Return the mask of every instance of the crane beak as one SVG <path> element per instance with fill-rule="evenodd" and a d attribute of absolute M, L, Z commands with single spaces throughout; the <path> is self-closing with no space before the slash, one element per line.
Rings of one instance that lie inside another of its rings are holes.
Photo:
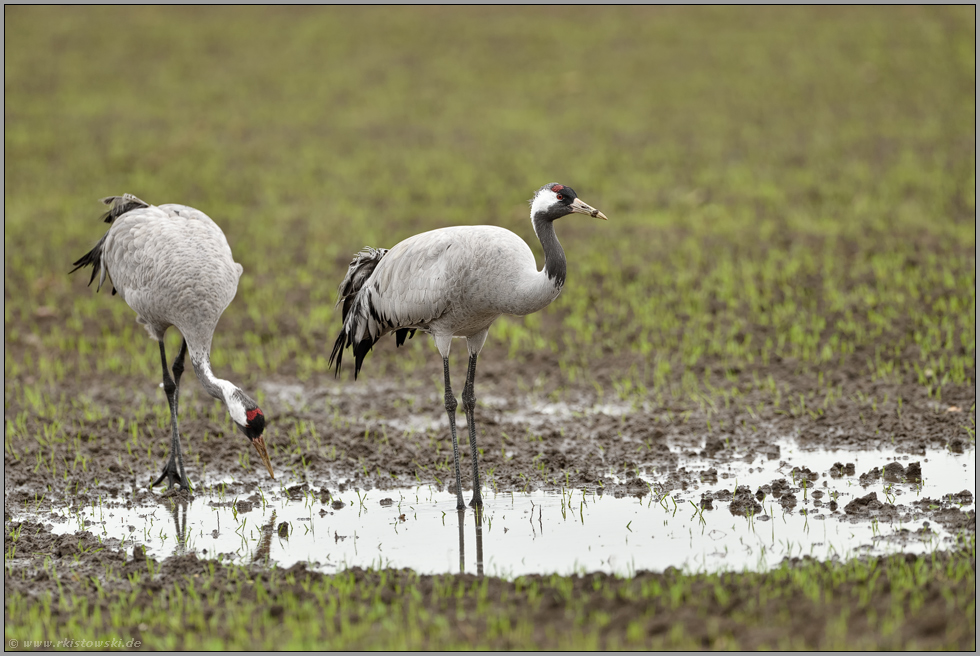
<path fill-rule="evenodd" d="M 598 218 L 603 220 L 607 220 L 607 217 L 600 211 L 587 204 L 577 197 L 569 206 L 572 212 L 586 214 L 594 218 Z"/>
<path fill-rule="evenodd" d="M 265 443 L 263 438 L 260 436 L 251 440 L 252 444 L 255 448 L 270 474 L 271 479 L 275 479 L 273 470 L 270 459 L 268 455 Z"/>

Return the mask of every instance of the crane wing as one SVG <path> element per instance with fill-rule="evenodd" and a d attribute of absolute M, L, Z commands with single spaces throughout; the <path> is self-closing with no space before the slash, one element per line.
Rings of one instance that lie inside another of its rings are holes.
<path fill-rule="evenodd" d="M 388 324 L 389 330 L 399 328 L 422 328 L 451 310 L 453 300 L 457 297 L 461 278 L 460 268 L 463 252 L 458 236 L 451 232 L 437 230 L 417 235 L 399 243 L 388 252 L 378 265 L 366 286 L 370 303 L 382 321 Z"/>
<path fill-rule="evenodd" d="M 335 343 L 330 358 L 339 373 L 344 348 L 352 346 L 355 358 L 355 379 L 366 354 L 380 338 L 391 331 L 396 331 L 396 343 L 400 346 L 417 328 L 427 329 L 428 324 L 451 310 L 459 277 L 458 264 L 462 249 L 457 239 L 448 230 L 438 230 L 414 236 L 401 242 L 390 250 L 367 248 L 356 255 L 339 290 L 338 304 L 343 306 L 344 326 Z"/>
<path fill-rule="evenodd" d="M 230 247 L 221 229 L 204 213 L 184 205 L 148 205 L 134 196 L 128 194 L 103 199 L 111 208 L 104 218 L 112 224 L 95 248 L 75 263 L 77 267 L 93 265 L 93 280 L 98 274 L 100 287 L 107 277 L 111 279 L 113 288 L 138 314 L 140 322 L 146 324 L 152 335 L 161 335 L 168 325 L 176 325 L 187 339 L 189 331 L 200 330 L 203 334 L 213 330 L 221 314 L 234 297 L 243 268 L 233 258 Z"/>

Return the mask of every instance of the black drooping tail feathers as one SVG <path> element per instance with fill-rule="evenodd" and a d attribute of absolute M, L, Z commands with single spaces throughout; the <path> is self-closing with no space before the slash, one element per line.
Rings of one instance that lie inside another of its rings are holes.
<path fill-rule="evenodd" d="M 335 342 L 327 366 L 333 366 L 336 361 L 335 375 L 339 375 L 342 363 L 343 351 L 346 347 L 351 347 L 355 358 L 355 368 L 354 375 L 356 379 L 364 359 L 375 343 L 383 336 L 384 332 L 373 333 L 363 324 L 367 322 L 377 325 L 382 322 L 368 302 L 358 303 L 364 283 L 371 275 L 388 250 L 366 247 L 356 254 L 349 266 L 348 272 L 339 287 L 337 306 L 342 306 L 343 327 Z M 396 329 L 396 346 L 401 346 L 406 339 L 414 335 L 415 329 Z M 356 337 L 359 333 L 364 335 L 359 341 L 355 342 Z"/>
<path fill-rule="evenodd" d="M 132 210 L 150 207 L 149 204 L 131 194 L 126 193 L 121 196 L 111 196 L 100 199 L 102 203 L 111 207 L 103 216 L 104 222 L 111 224 L 115 219 Z"/>
<path fill-rule="evenodd" d="M 150 207 L 147 203 L 130 194 L 125 194 L 121 196 L 112 196 L 101 199 L 102 204 L 112 206 L 102 217 L 105 222 L 111 224 L 115 219 L 132 210 L 141 208 Z M 93 249 L 73 263 L 74 269 L 68 273 L 70 274 L 90 264 L 93 268 L 92 274 L 88 284 L 91 285 L 97 274 L 101 274 L 97 290 L 99 291 L 106 278 L 106 270 L 102 264 L 102 251 L 108 231 L 97 243 Z M 116 291 L 114 287 L 111 294 L 115 295 Z"/>

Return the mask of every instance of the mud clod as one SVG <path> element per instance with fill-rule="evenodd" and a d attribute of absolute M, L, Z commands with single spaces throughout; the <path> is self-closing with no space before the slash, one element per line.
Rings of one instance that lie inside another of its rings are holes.
<path fill-rule="evenodd" d="M 785 478 L 781 478 L 773 481 L 770 486 L 770 493 L 774 498 L 779 499 L 790 491 L 791 487 L 790 483 Z"/>
<path fill-rule="evenodd" d="M 945 495 L 944 498 L 950 502 L 962 505 L 968 505 L 973 503 L 973 494 L 968 490 L 964 489 L 960 493 Z"/>
<path fill-rule="evenodd" d="M 759 504 L 751 490 L 748 486 L 738 486 L 729 505 L 729 509 L 732 515 L 741 516 L 748 516 L 760 514 L 763 507 Z"/>
<path fill-rule="evenodd" d="M 708 439 L 702 452 L 702 455 L 708 457 L 714 457 L 720 452 L 724 451 L 726 447 L 725 443 L 720 439 L 716 437 L 713 437 Z"/>
<path fill-rule="evenodd" d="M 955 437 L 949 441 L 949 449 L 954 453 L 960 454 L 964 453 L 967 447 L 967 441 L 959 437 Z"/>
<path fill-rule="evenodd" d="M 893 517 L 898 515 L 898 510 L 894 505 L 882 502 L 878 500 L 876 492 L 872 492 L 862 497 L 856 498 L 847 504 L 844 509 L 846 514 L 859 517 L 870 516 Z"/>
<path fill-rule="evenodd" d="M 819 474 L 810 470 L 807 466 L 801 467 L 794 467 L 792 470 L 792 474 L 794 481 L 806 481 L 811 482 L 815 481 L 819 478 Z"/>
<path fill-rule="evenodd" d="M 871 485 L 881 479 L 882 473 L 880 468 L 875 467 L 859 477 L 860 484 L 865 487 Z"/>
<path fill-rule="evenodd" d="M 895 483 L 917 482 L 921 481 L 922 477 L 921 464 L 918 462 L 909 463 L 908 467 L 904 467 L 898 462 L 892 462 L 885 465 L 881 470 L 881 476 L 884 480 Z"/>
<path fill-rule="evenodd" d="M 287 497 L 292 500 L 301 500 L 309 490 L 308 484 L 303 484 L 290 487 L 286 490 Z"/>

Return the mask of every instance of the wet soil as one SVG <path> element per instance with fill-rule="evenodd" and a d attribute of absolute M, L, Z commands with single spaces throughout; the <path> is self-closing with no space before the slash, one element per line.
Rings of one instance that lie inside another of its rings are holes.
<path fill-rule="evenodd" d="M 975 402 L 974 386 L 945 387 L 940 399 L 919 385 L 869 380 L 859 365 L 814 375 L 780 363 L 765 370 L 785 388 L 784 398 L 807 397 L 810 409 L 774 405 L 770 394 L 753 388 L 746 373 L 733 384 L 740 391 L 733 402 L 667 395 L 663 402 L 624 400 L 608 392 L 627 362 L 608 361 L 595 370 L 599 386 L 567 385 L 555 356 L 538 355 L 523 363 L 508 358 L 500 347 L 488 345 L 481 357 L 476 387 L 479 463 L 484 485 L 497 492 L 572 488 L 616 496 L 685 495 L 704 509 L 765 518 L 773 503 L 792 513 L 803 506 L 853 522 L 898 521 L 922 517 L 954 533 L 975 534 L 974 496 L 970 489 L 941 499 L 889 500 L 878 495 L 884 481 L 906 491 L 936 475 L 925 453 L 938 449 L 959 453 L 976 449 L 964 428 Z M 381 344 L 370 357 L 359 381 L 264 379 L 254 383 L 270 423 L 266 438 L 279 480 L 273 483 L 262 470 L 243 466 L 240 456 L 249 447 L 192 378 L 183 387 L 182 406 L 185 458 L 192 481 L 208 486 L 223 483 L 227 496 L 242 504 L 257 503 L 262 489 L 282 486 L 301 495 L 310 490 L 323 497 L 352 488 L 380 491 L 422 483 L 453 492 L 452 452 L 441 388 L 442 373 L 436 356 L 410 376 L 383 375 L 398 363 L 393 344 Z M 145 424 L 139 428 L 159 443 L 150 456 L 125 447 L 131 435 L 114 418 L 131 418 L 133 406 L 166 402 L 155 381 L 122 380 L 51 390 L 55 396 L 83 397 L 104 408 L 108 420 L 72 419 L 80 437 L 76 443 L 18 443 L 5 459 L 5 536 L 32 507 L 83 507 L 100 501 L 136 507 L 161 503 L 161 490 L 146 490 L 166 457 L 167 430 Z M 23 576 L 4 575 L 7 587 L 34 596 L 57 585 L 38 564 L 47 556 L 60 568 L 71 560 L 73 594 L 96 599 L 85 573 L 111 561 L 122 573 L 147 567 L 145 557 L 107 547 L 96 557 L 88 554 L 95 538 L 85 532 L 59 536 L 43 525 L 26 523 L 13 560 Z M 725 615 L 738 601 L 695 608 L 658 609 L 646 629 L 654 636 L 679 623 L 711 645 L 703 617 L 718 618 L 709 630 L 739 634 L 739 624 Z M 783 464 L 785 457 L 776 441 L 791 439 L 799 450 L 782 475 L 762 485 L 739 485 L 725 472 L 732 464 L 762 458 Z M 901 639 L 927 648 L 931 636 L 948 636 L 948 619 L 928 600 L 942 596 L 937 583 L 929 583 L 922 611 L 901 630 Z M 611 634 L 648 609 L 601 597 L 587 577 L 574 580 L 575 594 L 595 596 L 590 602 L 609 607 Z M 793 635 L 809 635 L 834 618 L 815 618 L 804 595 L 778 602 L 796 608 Z M 194 554 L 165 560 L 153 587 L 191 575 L 203 566 Z M 889 449 L 901 457 L 859 473 L 848 460 L 849 450 Z M 846 498 L 821 497 L 820 487 L 828 478 L 853 478 L 855 492 Z M 74 461 L 79 450 L 90 459 L 85 470 L 48 472 L 38 460 Z M 464 499 L 472 487 L 464 416 L 459 412 Z M 829 468 L 810 465 L 805 454 L 808 448 L 839 451 L 839 461 Z M 773 635 L 757 628 L 739 640 L 743 647 L 777 644 Z M 811 392 L 829 384 L 844 392 L 823 407 Z M 750 594 L 748 579 L 731 578 L 733 599 Z M 552 609 L 536 610 L 545 626 L 563 614 L 557 602 Z M 49 420 L 33 415 L 27 418 L 27 429 L 43 433 Z M 638 573 L 636 583 L 676 575 L 669 573 Z M 417 338 L 411 346 L 434 356 L 431 345 Z M 490 585 L 503 591 L 513 584 L 492 578 Z M 890 604 L 886 586 L 880 590 L 880 604 Z M 252 572 L 258 581 L 269 574 L 259 567 Z M 378 577 L 376 573 L 356 571 L 355 577 Z M 463 374 L 455 369 L 458 395 Z M 860 622 L 847 625 L 860 635 Z M 380 373 L 370 372 L 373 357 Z"/>
<path fill-rule="evenodd" d="M 710 482 L 711 470 L 721 464 L 764 454 L 772 461 L 781 458 L 775 440 L 792 436 L 801 448 L 838 449 L 845 467 L 847 450 L 889 448 L 913 458 L 932 448 L 959 452 L 974 447 L 965 430 L 976 396 L 973 386 L 946 386 L 939 401 L 922 386 L 871 381 L 852 372 L 830 373 L 820 388 L 814 376 L 784 371 L 785 399 L 839 384 L 844 394 L 823 407 L 818 400 L 802 411 L 786 401 L 776 408 L 770 395 L 736 383 L 738 402 L 698 401 L 680 397 L 639 403 L 588 387 L 564 386 L 556 357 L 540 355 L 525 363 L 507 359 L 502 349 L 488 345 L 481 358 L 477 384 L 477 440 L 484 483 L 502 490 L 580 488 L 627 492 L 649 489 L 628 475 L 657 478 L 661 492 Z M 345 484 L 370 489 L 421 483 L 451 485 L 452 449 L 442 395 L 442 372 L 435 356 L 410 376 L 371 375 L 369 358 L 358 382 L 322 377 L 306 381 L 263 379 L 255 384 L 269 421 L 266 438 L 275 469 L 293 482 L 329 489 Z M 23 444 L 6 460 L 5 485 L 8 501 L 22 502 L 69 488 L 80 491 L 73 501 L 87 504 L 94 496 L 143 495 L 140 489 L 155 478 L 167 452 L 167 430 L 144 423 L 138 427 L 154 447 L 153 458 L 125 449 L 130 434 L 118 428 L 117 418 L 129 419 L 134 405 L 167 403 L 156 381 L 123 379 L 80 388 L 68 383 L 51 393 L 70 398 L 81 396 L 102 407 L 109 420 L 76 420 L 80 450 L 70 443 Z M 181 389 L 182 435 L 190 479 L 199 480 L 203 463 L 209 480 L 223 480 L 239 493 L 269 482 L 265 471 L 242 467 L 240 455 L 251 453 L 247 443 L 190 376 Z M 905 464 L 881 462 L 881 468 L 862 473 L 862 484 L 882 480 L 912 482 L 930 474 L 927 462 L 906 474 Z M 90 458 L 89 471 L 50 474 L 36 464 L 41 451 L 47 459 L 74 461 L 79 452 Z M 464 490 L 472 487 L 464 416 L 461 409 L 457 411 Z M 597 373 L 602 389 L 611 389 L 616 368 L 608 363 Z M 685 457 L 700 457 L 706 466 L 697 473 L 677 464 Z M 29 415 L 25 428 L 43 432 L 49 420 Z M 379 359 L 384 371 L 398 355 L 386 352 Z M 395 350 L 383 342 L 375 351 Z M 414 348 L 432 349 L 431 344 L 413 344 Z M 188 418 L 188 407 L 196 410 L 197 418 Z"/>

